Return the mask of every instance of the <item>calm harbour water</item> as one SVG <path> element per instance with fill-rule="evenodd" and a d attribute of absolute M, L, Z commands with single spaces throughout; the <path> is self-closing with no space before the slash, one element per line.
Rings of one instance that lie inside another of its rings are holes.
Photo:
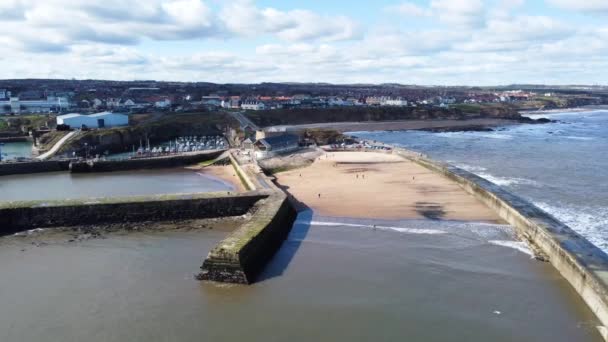
<path fill-rule="evenodd" d="M 33 142 L 15 142 L 13 143 L 4 143 L 3 147 L 1 145 L 2 160 L 13 160 L 19 158 L 32 158 L 32 150 Z"/>
<path fill-rule="evenodd" d="M 148 170 L 87 174 L 72 174 L 64 172 L 8 176 L 0 177 L 0 201 L 42 200 L 111 197 L 120 197 L 142 195 L 228 191 L 234 190 L 233 186 L 216 178 L 192 170 L 182 169 L 166 169 L 162 170 Z"/>
<path fill-rule="evenodd" d="M 192 278 L 208 251 L 228 233 L 214 230 L 126 234 L 75 243 L 57 242 L 35 247 L 15 237 L 0 238 L 0 272 L 11 277 L 0 277 L 0 341 L 105 341 L 235 341 L 245 338 L 249 341 L 508 341 L 602 341 L 595 329 L 597 323 L 572 290 L 548 264 L 535 261 L 522 251 L 500 245 L 514 240 L 507 226 L 450 222 L 341 220 L 318 217 L 303 212 L 283 246 L 253 286 L 202 284 Z"/>
<path fill-rule="evenodd" d="M 534 115 L 533 117 L 548 117 L 560 122 L 541 125 L 522 125 L 506 127 L 494 132 L 456 132 L 452 133 L 404 132 L 354 132 L 356 136 L 402 146 L 427 154 L 436 159 L 446 161 L 479 175 L 527 199 L 569 225 L 608 253 L 608 148 L 608 111 L 590 111 L 579 113 L 566 113 L 547 115 Z"/>

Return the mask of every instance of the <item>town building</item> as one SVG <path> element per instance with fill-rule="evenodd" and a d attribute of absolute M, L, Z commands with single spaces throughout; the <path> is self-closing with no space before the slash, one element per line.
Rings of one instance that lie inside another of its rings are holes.
<path fill-rule="evenodd" d="M 241 109 L 246 110 L 251 110 L 255 111 L 264 110 L 266 107 L 264 103 L 263 102 L 255 101 L 246 101 L 241 104 Z"/>
<path fill-rule="evenodd" d="M 279 154 L 286 153 L 297 150 L 299 147 L 299 136 L 292 134 L 283 134 L 279 135 L 267 137 L 257 140 L 254 144 L 255 155 L 256 159 L 260 160 L 270 158 Z"/>
<path fill-rule="evenodd" d="M 72 128 L 82 128 L 83 126 L 89 128 L 106 128 L 124 126 L 129 125 L 129 118 L 127 115 L 123 114 L 108 112 L 96 113 L 98 114 L 84 115 L 75 113 L 63 115 L 57 117 L 57 125 L 66 125 Z"/>
<path fill-rule="evenodd" d="M 22 114 L 25 113 L 41 113 L 60 112 L 69 108 L 69 100 L 65 97 L 48 96 L 46 99 L 35 99 L 25 100 L 18 97 L 11 97 L 6 100 L 0 100 L 0 113 Z"/>

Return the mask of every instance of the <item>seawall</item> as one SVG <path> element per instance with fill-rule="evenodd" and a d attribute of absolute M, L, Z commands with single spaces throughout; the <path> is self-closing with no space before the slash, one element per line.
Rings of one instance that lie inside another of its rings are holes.
<path fill-rule="evenodd" d="M 70 164 L 70 172 L 75 173 L 105 172 L 160 168 L 166 168 L 190 165 L 214 159 L 218 157 L 226 151 L 218 150 L 216 151 L 210 151 L 171 156 L 158 157 L 152 158 L 133 159 L 123 160 L 101 160 L 75 161 Z"/>
<path fill-rule="evenodd" d="M 297 214 L 285 196 L 280 194 L 274 194 L 266 199 L 261 204 L 251 220 L 232 233 L 209 252 L 201 267 L 202 271 L 197 278 L 201 280 L 242 284 L 250 284 L 254 282 L 257 276 L 280 247 L 288 235 L 296 218 Z"/>
<path fill-rule="evenodd" d="M 516 228 L 519 235 L 547 256 L 549 261 L 574 288 L 604 326 L 599 329 L 605 339 L 608 340 L 607 328 L 608 324 L 608 255 L 566 225 L 533 204 L 476 175 L 451 165 L 431 160 L 418 153 L 402 149 L 395 148 L 393 152 L 413 161 L 454 181 L 489 207 L 496 211 L 501 218 Z"/>
<path fill-rule="evenodd" d="M 6 235 L 37 228 L 43 228 L 110 223 L 150 221 L 159 221 L 177 219 L 193 219 L 223 217 L 244 215 L 260 200 L 269 196 L 262 193 L 250 192 L 241 194 L 219 193 L 184 194 L 117 198 L 52 201 L 7 202 L 0 205 L 0 235 Z"/>
<path fill-rule="evenodd" d="M 270 178 L 266 178 L 266 182 L 271 188 L 262 191 L 266 193 L 270 196 L 259 203 L 251 220 L 232 233 L 209 252 L 203 263 L 198 279 L 209 281 L 244 284 L 249 284 L 253 283 L 266 264 L 279 249 L 289 233 L 297 216 L 296 210 L 292 206 L 285 193 L 276 187 Z M 255 188 L 252 175 L 239 165 L 236 159 L 231 154 L 230 159 L 239 175 L 247 187 Z"/>
<path fill-rule="evenodd" d="M 12 162 L 0 163 L 0 176 L 37 173 L 51 172 L 68 171 L 70 162 L 69 160 L 60 160 L 58 161 L 42 161 L 20 162 Z"/>

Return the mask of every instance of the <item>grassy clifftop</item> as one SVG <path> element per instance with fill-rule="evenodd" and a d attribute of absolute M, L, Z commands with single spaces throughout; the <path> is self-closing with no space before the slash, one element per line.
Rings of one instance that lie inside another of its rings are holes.
<path fill-rule="evenodd" d="M 380 121 L 415 120 L 447 119 L 462 120 L 473 118 L 499 118 L 516 120 L 521 118 L 514 107 L 499 104 L 481 105 L 458 105 L 448 108 L 426 107 L 342 107 L 307 109 L 285 109 L 250 112 L 246 114 L 253 122 L 260 126 L 285 125 L 337 122 L 357 122 Z"/>

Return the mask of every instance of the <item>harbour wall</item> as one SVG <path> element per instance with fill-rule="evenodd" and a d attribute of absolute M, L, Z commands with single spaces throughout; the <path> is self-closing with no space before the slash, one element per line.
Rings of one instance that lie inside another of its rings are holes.
<path fill-rule="evenodd" d="M 531 245 L 537 248 L 547 257 L 549 261 L 574 288 L 604 326 L 599 329 L 605 340 L 608 340 L 608 268 L 608 255 L 572 229 L 538 207 L 492 183 L 474 174 L 451 165 L 431 160 L 418 153 L 403 149 L 396 148 L 393 153 L 400 155 L 444 176 L 458 183 L 461 187 L 491 208 L 504 220 L 516 228 L 520 236 L 527 240 Z"/>
<path fill-rule="evenodd" d="M 0 205 L 0 235 L 8 235 L 36 228 L 46 228 L 95 224 L 169 220 L 178 219 L 197 219 L 245 215 L 259 200 L 266 198 L 268 194 L 253 192 L 240 194 L 219 193 L 185 194 L 118 198 L 52 201 L 7 202 Z"/>
<path fill-rule="evenodd" d="M 0 163 L 0 176 L 23 174 L 40 173 L 51 172 L 68 171 L 70 162 L 69 160 L 61 160 L 57 161 L 41 161 L 19 162 L 10 162 Z"/>
<path fill-rule="evenodd" d="M 180 155 L 148 158 L 121 160 L 101 160 L 75 161 L 70 164 L 70 171 L 74 173 L 106 172 L 135 170 L 142 169 L 166 168 L 190 165 L 214 159 L 220 156 L 226 150 L 218 150 L 216 151 L 211 151 L 192 153 Z"/>
<path fill-rule="evenodd" d="M 250 284 L 255 282 L 256 278 L 268 262 L 279 249 L 289 233 L 298 214 L 289 201 L 285 193 L 275 186 L 271 178 L 264 176 L 260 177 L 266 177 L 265 181 L 271 188 L 262 191 L 270 196 L 259 203 L 251 220 L 232 233 L 209 252 L 203 263 L 198 279 L 201 280 L 241 284 Z M 231 155 L 230 159 L 242 180 L 248 187 L 255 188 L 252 175 L 239 165 L 238 161 Z"/>
<path fill-rule="evenodd" d="M 198 279 L 210 281 L 241 284 L 250 284 L 255 282 L 256 278 L 276 252 L 277 252 L 288 235 L 296 218 L 297 214 L 285 195 L 275 193 L 266 199 L 259 207 L 251 220 L 232 233 L 209 252 L 203 263 Z"/>

